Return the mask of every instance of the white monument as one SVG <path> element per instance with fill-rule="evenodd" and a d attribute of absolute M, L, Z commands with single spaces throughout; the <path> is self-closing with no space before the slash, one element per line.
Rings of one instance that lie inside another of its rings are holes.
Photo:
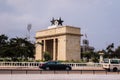
<path fill-rule="evenodd" d="M 80 31 L 81 29 L 77 27 L 69 26 L 63 26 L 62 23 L 63 21 L 60 19 L 62 18 L 56 19 L 53 18 L 51 22 L 51 26 L 48 27 L 48 29 L 38 31 L 37 33 L 36 31 L 36 43 L 40 42 L 41 43 L 44 45 L 40 45 L 36 46 L 36 50 L 35 59 L 38 60 L 44 60 L 44 52 L 49 52 L 50 55 L 52 59 L 53 60 L 72 61 L 72 60 L 77 61 L 78 61 L 82 58 L 79 57 L 81 57 L 81 53 L 80 48 L 81 48 L 80 44 L 81 40 L 81 36 L 82 36 Z"/>
<path fill-rule="evenodd" d="M 100 58 L 99 63 L 103 63 L 103 57 L 104 53 L 103 52 L 99 52 Z"/>

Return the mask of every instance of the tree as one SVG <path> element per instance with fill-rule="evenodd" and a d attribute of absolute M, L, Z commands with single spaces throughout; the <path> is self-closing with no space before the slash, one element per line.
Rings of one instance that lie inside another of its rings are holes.
<path fill-rule="evenodd" d="M 38 44 L 42 46 L 43 46 L 43 43 L 39 42 L 35 43 Z"/>
<path fill-rule="evenodd" d="M 109 58 L 113 58 L 114 56 L 113 57 L 114 53 L 114 49 L 113 51 L 114 45 L 114 43 L 111 43 L 113 44 L 108 45 L 106 49 L 106 52 Z"/>
<path fill-rule="evenodd" d="M 118 47 L 115 51 L 115 56 L 116 58 L 120 58 L 120 46 L 118 46 Z"/>
<path fill-rule="evenodd" d="M 96 52 L 92 51 L 88 51 L 83 53 L 82 52 L 82 57 L 87 58 L 87 61 L 88 63 L 91 58 L 91 61 L 96 62 L 98 62 L 99 56 L 100 55 Z"/>
<path fill-rule="evenodd" d="M 47 61 L 51 60 L 51 56 L 49 52 L 44 52 L 44 60 Z"/>
<path fill-rule="evenodd" d="M 99 62 L 99 56 L 98 52 L 93 52 L 92 61 L 95 62 Z"/>
<path fill-rule="evenodd" d="M 5 35 L 3 34 L 1 35 L 0 36 L 0 58 L 10 58 L 14 61 L 19 60 L 17 59 L 24 60 L 28 60 L 30 58 L 34 58 L 35 50 L 35 48 L 34 43 L 30 42 L 27 38 L 19 38 L 19 37 L 8 39 L 9 38 Z"/>
<path fill-rule="evenodd" d="M 22 60 L 23 59 L 28 60 L 28 58 L 34 58 L 34 55 L 35 51 L 34 53 L 35 49 L 34 44 L 32 44 L 29 40 L 28 42 L 27 38 L 17 38 L 19 37 L 10 39 L 10 51 L 13 51 L 11 52 L 13 55 L 12 59 L 15 59 L 20 58 Z"/>
<path fill-rule="evenodd" d="M 87 58 L 87 63 L 89 60 L 90 58 L 91 60 L 91 52 L 87 51 L 87 52 L 82 53 L 82 56 L 85 58 Z"/>
<path fill-rule="evenodd" d="M 7 44 L 8 40 L 8 37 L 6 35 L 2 34 L 1 36 L 0 34 L 0 47 L 1 47 Z"/>
<path fill-rule="evenodd" d="M 6 35 L 2 34 L 1 36 L 0 34 L 0 57 L 4 57 L 6 54 L 4 53 L 6 53 L 8 49 L 7 45 L 8 47 L 8 37 Z"/>

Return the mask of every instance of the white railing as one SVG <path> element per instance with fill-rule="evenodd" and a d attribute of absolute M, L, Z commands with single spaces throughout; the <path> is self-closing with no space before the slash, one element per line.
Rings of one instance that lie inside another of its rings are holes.
<path fill-rule="evenodd" d="M 98 63 L 64 63 L 62 64 L 67 64 L 71 66 L 73 70 L 74 69 L 90 69 L 88 70 L 93 69 L 91 70 L 96 69 L 102 69 L 102 64 Z"/>
<path fill-rule="evenodd" d="M 43 62 L 0 62 L 0 67 L 38 67 L 40 63 L 41 64 Z"/>
<path fill-rule="evenodd" d="M 15 67 L 19 67 L 32 68 L 38 68 L 39 64 L 42 64 L 44 62 L 0 62 L 0 68 L 3 67 L 10 67 L 14 68 Z M 80 68 L 78 69 L 90 68 L 88 69 L 95 67 L 100 68 L 103 66 L 101 64 L 97 63 L 62 63 L 65 64 L 69 65 L 73 68 L 76 69 Z"/>

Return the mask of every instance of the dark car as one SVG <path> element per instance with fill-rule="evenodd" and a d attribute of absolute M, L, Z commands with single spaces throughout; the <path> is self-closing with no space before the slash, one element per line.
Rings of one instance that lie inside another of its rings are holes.
<path fill-rule="evenodd" d="M 46 70 L 71 70 L 72 69 L 71 66 L 64 64 L 59 63 L 61 62 L 55 61 L 49 61 L 47 62 L 46 62 L 42 64 L 39 65 L 39 68 Z"/>

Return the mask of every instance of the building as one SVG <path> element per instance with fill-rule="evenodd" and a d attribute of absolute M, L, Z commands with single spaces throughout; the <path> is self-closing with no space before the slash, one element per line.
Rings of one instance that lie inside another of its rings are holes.
<path fill-rule="evenodd" d="M 93 52 L 94 51 L 94 47 L 90 46 L 89 45 L 89 40 L 85 39 L 83 39 L 81 47 L 81 53 L 89 52 Z"/>
<path fill-rule="evenodd" d="M 62 23 L 63 21 L 60 19 L 62 18 L 56 19 L 53 18 L 51 22 L 52 23 L 51 26 L 48 27 L 48 29 L 39 31 L 36 34 L 36 43 L 39 42 L 43 44 L 41 45 L 37 45 L 36 48 L 36 52 L 35 59 L 38 60 L 44 60 L 44 57 L 43 56 L 45 51 L 49 52 L 52 58 L 52 60 L 58 60 L 67 61 L 65 60 L 69 61 L 73 60 L 76 61 L 80 60 L 81 52 L 80 50 L 81 46 L 80 48 L 80 43 L 81 37 L 80 28 L 75 27 L 71 26 L 63 26 Z"/>

